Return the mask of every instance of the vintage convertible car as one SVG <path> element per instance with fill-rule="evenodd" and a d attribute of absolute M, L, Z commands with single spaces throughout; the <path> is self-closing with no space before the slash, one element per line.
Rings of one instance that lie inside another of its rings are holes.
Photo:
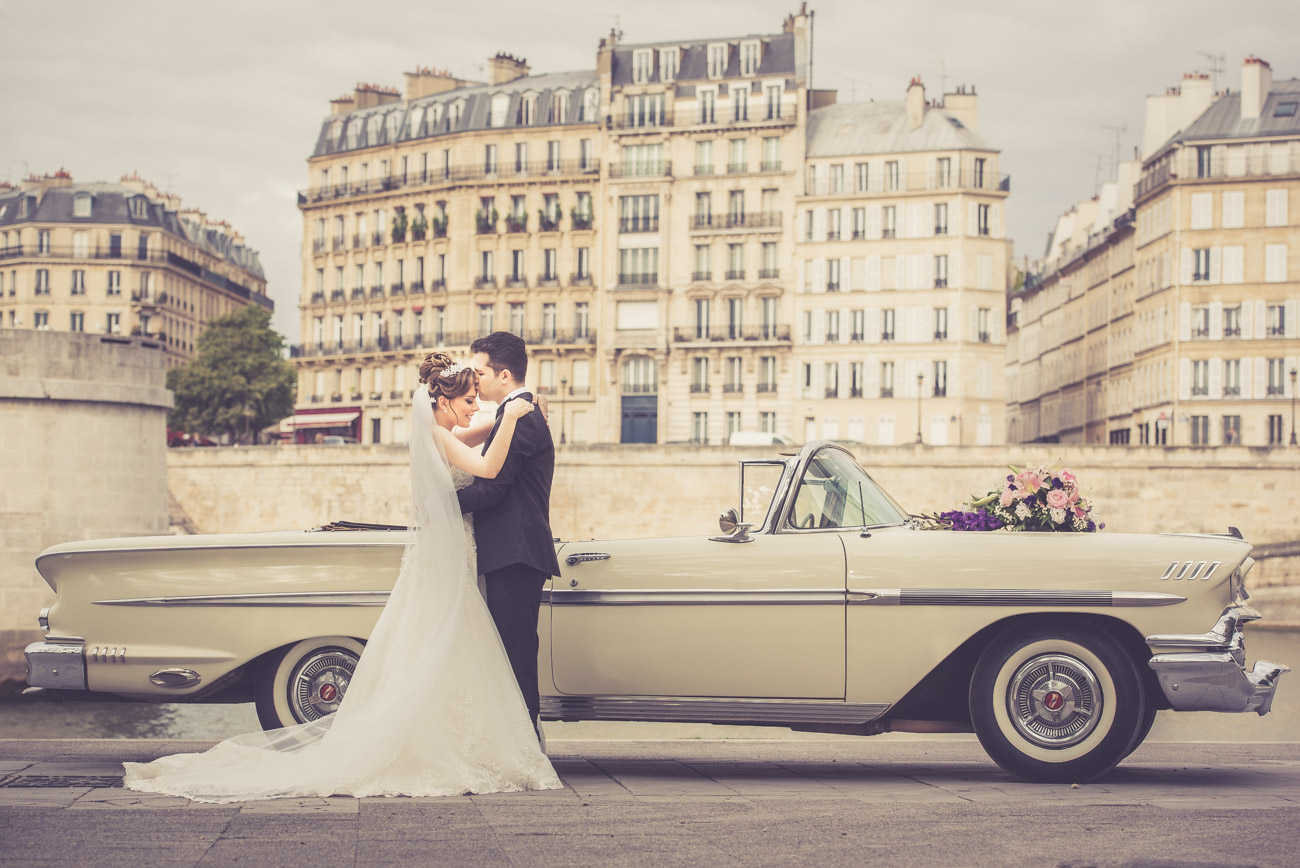
<path fill-rule="evenodd" d="M 540 616 L 543 719 L 673 721 L 784 726 L 799 730 L 870 735 L 890 731 L 974 731 L 995 762 L 1028 781 L 1083 781 L 1105 773 L 1143 741 L 1159 709 L 1267 713 L 1284 666 L 1263 661 L 1245 671 L 1243 624 L 1260 616 L 1245 604 L 1244 576 L 1253 563 L 1241 534 L 1070 534 L 920 530 L 841 445 L 816 441 L 787 457 L 741 462 L 740 509 L 723 513 L 721 536 L 556 543 L 564 572 L 549 585 Z M 254 701 L 266 728 L 318 718 L 335 710 L 398 569 L 405 529 L 342 524 L 309 531 L 98 540 L 57 545 L 40 554 L 36 564 L 58 598 L 39 618 L 48 636 L 27 648 L 28 682 L 53 694 L 110 696 L 141 701 Z"/>

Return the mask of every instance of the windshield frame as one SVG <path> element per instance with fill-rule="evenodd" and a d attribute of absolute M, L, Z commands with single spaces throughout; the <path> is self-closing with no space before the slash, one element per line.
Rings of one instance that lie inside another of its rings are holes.
<path fill-rule="evenodd" d="M 838 444 L 825 441 L 815 441 L 806 445 L 792 463 L 794 471 L 782 479 L 783 484 L 781 494 L 783 501 L 775 525 L 770 532 L 782 533 L 841 532 L 848 530 L 865 530 L 875 528 L 902 526 L 907 522 L 908 513 L 861 465 L 849 450 Z M 842 524 L 830 527 L 799 528 L 794 523 L 794 512 L 799 489 L 811 463 L 825 450 L 837 450 L 858 469 L 881 497 L 897 514 L 897 520 L 867 524 Z"/>

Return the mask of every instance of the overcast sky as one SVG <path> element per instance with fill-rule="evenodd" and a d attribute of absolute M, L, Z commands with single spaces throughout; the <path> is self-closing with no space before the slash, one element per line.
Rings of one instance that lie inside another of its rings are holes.
<path fill-rule="evenodd" d="M 306 163 L 330 98 L 349 92 L 358 80 L 402 86 L 402 73 L 419 65 L 447 68 L 465 78 L 483 78 L 485 59 L 501 49 L 527 58 L 535 72 L 593 69 L 598 40 L 617 22 L 629 43 L 779 32 L 783 17 L 798 6 L 791 0 L 653 0 L 578 3 L 561 0 L 446 2 L 252 0 L 0 0 L 0 180 L 65 168 L 79 181 L 114 180 L 133 170 L 218 219 L 229 220 L 259 252 L 276 306 L 275 325 L 297 343 L 302 223 L 294 192 L 307 184 Z M 1275 78 L 1299 77 L 1300 2 L 1275 0 L 1238 4 L 1207 0 L 1094 0 L 1067 4 L 1040 0 L 895 0 L 825 0 L 815 3 L 814 87 L 839 89 L 841 100 L 900 100 L 911 75 L 921 75 L 931 96 L 939 94 L 941 75 L 949 86 L 974 83 L 979 92 L 979 132 L 1002 153 L 1001 169 L 1013 177 L 1007 224 L 1017 255 L 1039 255 L 1058 213 L 1094 191 L 1098 173 L 1108 174 L 1117 125 L 1126 157 L 1140 140 L 1144 96 L 1177 84 L 1184 72 L 1209 69 L 1211 62 L 1199 52 L 1226 56 L 1218 86 L 1239 89 L 1241 60 L 1251 52 L 1273 63 Z"/>

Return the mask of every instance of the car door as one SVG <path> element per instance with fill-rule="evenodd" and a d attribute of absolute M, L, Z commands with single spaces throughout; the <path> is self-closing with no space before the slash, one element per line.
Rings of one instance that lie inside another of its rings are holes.
<path fill-rule="evenodd" d="M 756 534 L 749 542 L 721 542 L 706 537 L 601 541 L 566 544 L 561 557 L 562 575 L 554 581 L 550 595 L 552 672 L 557 690 L 566 695 L 592 695 L 826 699 L 844 698 L 845 660 L 844 615 L 845 565 L 843 545 L 836 534 Z"/>

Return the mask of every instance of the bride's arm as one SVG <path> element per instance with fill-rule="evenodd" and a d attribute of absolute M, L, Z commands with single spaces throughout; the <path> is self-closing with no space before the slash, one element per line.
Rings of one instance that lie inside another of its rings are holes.
<path fill-rule="evenodd" d="M 494 479 L 504 463 L 516 428 L 517 419 L 532 410 L 533 405 L 528 401 L 516 400 L 508 403 L 496 435 L 486 454 L 482 454 L 466 444 L 456 435 L 439 426 L 435 426 L 435 436 L 441 437 L 449 462 L 453 465 L 479 478 Z"/>
<path fill-rule="evenodd" d="M 487 439 L 495 420 L 494 415 L 483 413 L 479 422 L 473 422 L 468 426 L 454 429 L 454 434 L 459 441 L 470 447 L 477 447 L 482 445 Z"/>

